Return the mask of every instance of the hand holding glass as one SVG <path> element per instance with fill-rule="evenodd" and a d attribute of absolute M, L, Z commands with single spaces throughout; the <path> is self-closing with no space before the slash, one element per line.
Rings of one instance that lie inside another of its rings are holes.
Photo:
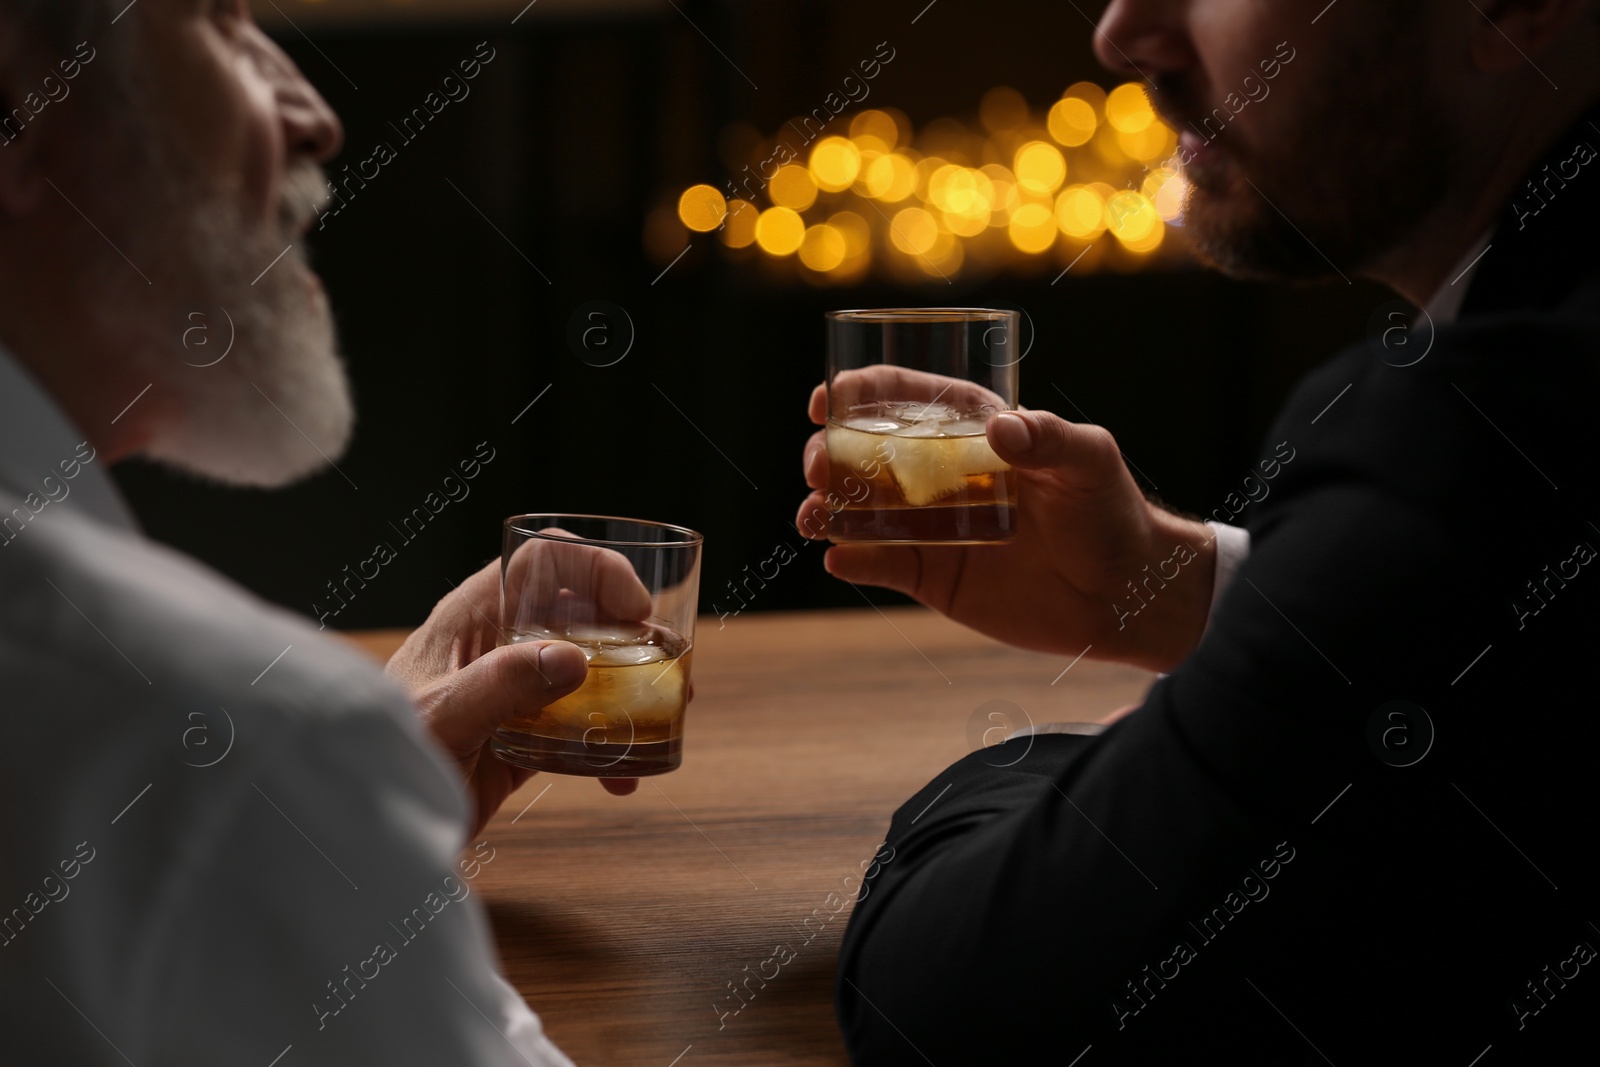
<path fill-rule="evenodd" d="M 1015 534 L 1016 482 L 1011 468 L 994 454 L 984 433 L 990 415 L 1016 407 L 1018 312 L 981 309 L 884 309 L 828 312 L 827 427 L 830 493 L 844 504 L 829 522 L 829 538 L 835 542 L 920 543 L 991 543 L 1011 541 Z"/>
<path fill-rule="evenodd" d="M 598 777 L 635 777 L 668 772 L 681 764 L 683 721 L 689 692 L 694 624 L 697 606 L 701 535 L 681 527 L 610 517 L 546 514 L 505 519 L 501 593 L 501 643 L 557 639 L 578 645 L 588 661 L 588 677 L 576 692 L 504 723 L 491 742 L 496 755 L 510 763 L 543 771 Z"/>

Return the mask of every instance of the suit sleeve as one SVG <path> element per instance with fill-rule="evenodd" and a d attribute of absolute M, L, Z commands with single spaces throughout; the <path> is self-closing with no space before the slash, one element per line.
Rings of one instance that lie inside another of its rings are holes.
<path fill-rule="evenodd" d="M 1447 531 L 1417 508 L 1334 477 L 1307 490 L 1251 551 L 1219 603 L 1211 626 L 1191 659 L 1153 687 L 1143 708 L 1096 738 L 1023 738 L 971 755 L 902 807 L 886 837 L 895 857 L 859 904 L 841 949 L 840 1018 L 858 1064 L 914 1062 L 906 1044 L 1000 1062 L 1033 1062 L 1045 1053 L 1071 1055 L 1126 1028 L 1149 975 L 1203 944 L 1205 917 L 1239 897 L 1242 879 L 1281 868 L 1322 808 L 1355 778 L 1382 768 L 1365 746 L 1371 709 L 1392 696 L 1420 694 L 1396 686 L 1419 677 L 1451 678 L 1473 649 L 1472 612 L 1431 610 L 1424 620 L 1396 608 L 1401 601 L 1438 607 L 1459 602 L 1448 584 L 1463 562 Z M 1005 1010 L 984 1014 L 973 1006 L 997 1003 Z"/>

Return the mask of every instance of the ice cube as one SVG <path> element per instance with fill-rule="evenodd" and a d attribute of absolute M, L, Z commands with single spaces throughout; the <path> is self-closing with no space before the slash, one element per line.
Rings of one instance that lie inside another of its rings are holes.
<path fill-rule="evenodd" d="M 590 622 L 576 622 L 569 624 L 562 632 L 551 635 L 553 639 L 570 641 L 584 648 L 586 655 L 602 650 L 638 644 L 648 640 L 651 631 L 643 625 L 617 621 L 604 623 Z"/>
<path fill-rule="evenodd" d="M 904 422 L 913 423 L 939 422 L 957 417 L 957 412 L 947 405 L 936 402 L 905 401 L 896 404 L 895 415 Z"/>
<path fill-rule="evenodd" d="M 902 428 L 904 424 L 899 420 L 878 415 L 849 416 L 842 424 L 846 428 L 862 432 L 882 435 L 892 433 Z"/>
<path fill-rule="evenodd" d="M 829 459 L 831 464 L 848 468 L 854 471 L 868 471 L 874 469 L 874 464 L 881 461 L 880 449 L 884 440 L 882 435 L 829 423 L 826 430 L 825 441 Z"/>
<path fill-rule="evenodd" d="M 908 441 L 898 446 L 888 465 L 909 505 L 925 506 L 960 489 L 969 476 L 1010 470 L 1009 465 L 1000 460 L 983 436 L 961 436 Z M 898 440 L 909 435 L 896 435 Z"/>
<path fill-rule="evenodd" d="M 636 725 L 670 721 L 682 710 L 685 697 L 686 659 L 667 659 L 661 649 L 655 648 L 663 655 L 655 662 L 637 663 L 591 674 L 581 693 L 586 697 L 589 707 L 596 708 L 611 722 L 619 725 L 631 722 Z M 613 739 L 608 731 L 607 740 L 627 740 L 625 735 Z"/>
<path fill-rule="evenodd" d="M 596 667 L 615 667 L 639 665 L 662 661 L 667 658 L 667 651 L 658 645 L 643 643 L 630 643 L 597 648 L 589 659 L 589 665 Z"/>
<path fill-rule="evenodd" d="M 943 435 L 951 437 L 967 437 L 983 435 L 986 430 L 987 418 L 982 416 L 959 416 L 941 423 L 940 428 Z"/>

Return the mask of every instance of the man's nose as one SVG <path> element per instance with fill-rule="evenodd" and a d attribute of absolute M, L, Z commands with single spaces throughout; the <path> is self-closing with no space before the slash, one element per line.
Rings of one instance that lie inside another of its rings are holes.
<path fill-rule="evenodd" d="M 1095 54 L 1104 67 L 1123 75 L 1148 80 L 1159 74 L 1182 70 L 1195 63 L 1195 54 L 1188 34 L 1186 20 L 1190 0 L 1112 0 L 1100 20 L 1094 40 Z"/>
<path fill-rule="evenodd" d="M 277 103 L 284 129 L 287 152 L 292 156 L 309 158 L 325 164 L 337 155 L 344 143 L 344 130 L 338 115 L 305 77 L 289 57 L 278 50 L 276 45 L 268 40 L 267 45 L 275 52 L 274 75 Z"/>

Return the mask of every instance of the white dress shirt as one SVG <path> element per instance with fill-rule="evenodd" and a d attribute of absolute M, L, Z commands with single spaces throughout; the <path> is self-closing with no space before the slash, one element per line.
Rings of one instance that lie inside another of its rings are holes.
<path fill-rule="evenodd" d="M 20 1064 L 258 1065 L 439 1064 L 572 1067 L 499 971 L 474 879 L 496 857 L 490 841 L 459 857 L 468 809 L 459 774 L 423 735 L 408 696 L 366 657 L 192 560 L 142 537 L 98 457 L 34 380 L 0 348 L 0 914 L 0 1060 Z"/>

